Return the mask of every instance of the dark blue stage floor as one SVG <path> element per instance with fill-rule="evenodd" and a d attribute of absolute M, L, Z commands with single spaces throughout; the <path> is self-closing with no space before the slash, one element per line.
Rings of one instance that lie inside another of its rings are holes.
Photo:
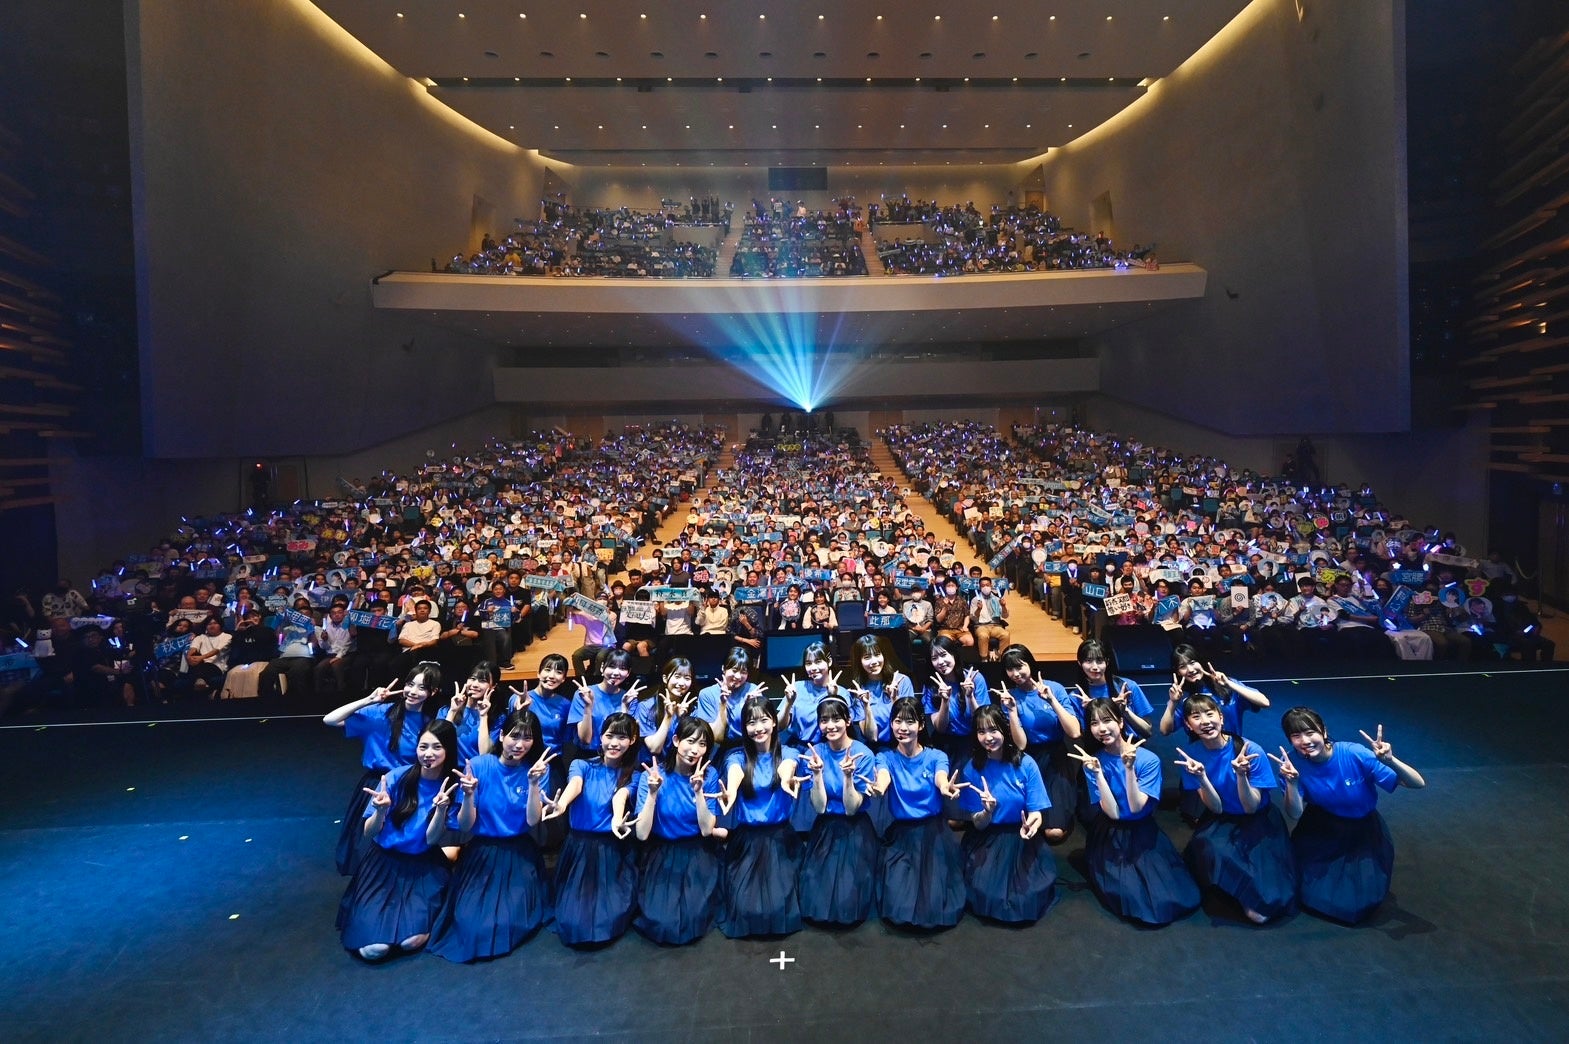
<path fill-rule="evenodd" d="M 357 746 L 312 718 L 17 727 L 0 730 L 5 800 L 0 816 L 0 894 L 7 896 L 0 1034 L 7 1040 L 524 1040 L 591 1036 L 648 1040 L 883 1040 L 1094 1037 L 1110 1040 L 1562 1040 L 1569 1031 L 1569 772 L 1562 739 L 1569 731 L 1568 673 L 1519 672 L 1262 683 L 1277 707 L 1313 704 L 1342 737 L 1381 722 L 1398 755 L 1427 776 L 1428 788 L 1381 799 L 1398 851 L 1393 897 L 1371 925 L 1346 929 L 1303 915 L 1263 930 L 1239 924 L 1217 904 L 1163 931 L 1139 931 L 1103 912 L 1067 859 L 1083 842 L 1079 833 L 1059 853 L 1063 898 L 1038 926 L 1014 931 L 967 920 L 949 933 L 913 938 L 872 923 L 838 935 L 810 929 L 781 942 L 732 942 L 715 933 L 693 947 L 666 951 L 632 934 L 600 952 L 574 953 L 545 933 L 505 960 L 464 968 L 424 955 L 370 968 L 340 950 L 332 919 L 343 884 L 330 865 L 336 822 L 357 773 Z M 1277 713 L 1248 718 L 1249 735 L 1273 750 L 1280 742 Z M 1189 832 L 1172 812 L 1160 818 L 1180 846 Z"/>

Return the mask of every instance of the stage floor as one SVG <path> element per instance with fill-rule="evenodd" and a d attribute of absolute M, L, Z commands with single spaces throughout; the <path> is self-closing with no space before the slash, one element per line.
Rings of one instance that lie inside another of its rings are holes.
<path fill-rule="evenodd" d="M 1398 854 L 1393 895 L 1370 925 L 1347 929 L 1304 915 L 1261 929 L 1237 923 L 1218 903 L 1163 931 L 1138 930 L 1102 911 L 1070 862 L 1083 832 L 1058 851 L 1061 900 L 1037 926 L 1014 931 L 967 919 L 950 932 L 914 937 L 871 923 L 840 933 L 809 929 L 782 941 L 730 941 L 716 932 L 690 948 L 662 949 L 633 934 L 598 952 L 572 952 L 547 932 L 502 961 L 463 967 L 422 955 L 371 968 L 343 953 L 332 924 L 344 882 L 331 867 L 337 820 L 358 772 L 358 747 L 314 716 L 0 728 L 5 800 L 0 812 L 0 892 L 8 896 L 1 1029 L 7 1040 L 533 1040 L 591 1036 L 648 1040 L 879 1040 L 1097 1037 L 1160 1040 L 1561 1040 L 1569 1031 L 1569 771 L 1560 741 L 1569 729 L 1563 670 L 1264 683 L 1277 708 L 1309 703 L 1345 738 L 1382 723 L 1399 756 L 1427 776 L 1428 788 L 1381 798 Z M 1247 733 L 1272 750 L 1281 743 L 1277 712 L 1248 718 Z M 1171 811 L 1160 819 L 1180 847 L 1189 832 Z"/>

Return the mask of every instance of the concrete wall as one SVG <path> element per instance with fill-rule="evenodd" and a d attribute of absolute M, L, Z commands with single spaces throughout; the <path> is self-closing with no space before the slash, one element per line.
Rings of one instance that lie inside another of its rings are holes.
<path fill-rule="evenodd" d="M 1467 425 L 1388 434 L 1352 435 L 1310 431 L 1323 479 L 1330 484 L 1370 485 L 1388 509 L 1401 512 L 1418 525 L 1433 525 L 1459 533 L 1462 543 L 1473 549 L 1487 546 L 1488 440 L 1485 420 L 1474 416 Z M 1187 455 L 1197 454 L 1219 456 L 1233 466 L 1277 475 L 1285 455 L 1295 450 L 1302 433 L 1285 436 L 1237 436 L 1101 395 L 1088 398 L 1080 409 L 1085 424 L 1096 429 L 1121 433 Z"/>
<path fill-rule="evenodd" d="M 1103 361 L 1104 391 L 1230 434 L 1403 431 L 1409 424 L 1409 400 L 1404 121 L 1403 0 L 1312 0 L 1299 21 L 1295 0 L 1256 0 L 1206 46 L 1121 114 L 1045 159 L 1045 190 L 1054 210 L 1082 228 L 1096 223 L 1097 201 L 1110 194 L 1110 232 L 1118 243 L 1158 242 L 1160 257 L 1196 262 L 1210 272 L 1207 297 L 1147 323 L 1116 330 L 1094 340 Z"/>
<path fill-rule="evenodd" d="M 575 400 L 622 405 L 629 410 L 640 404 L 669 402 L 673 410 L 691 404 L 743 401 L 783 402 L 782 395 L 740 368 L 721 364 L 694 363 L 677 365 L 606 367 L 512 367 L 495 369 L 495 400 L 536 405 L 537 411 L 561 412 L 547 405 Z M 895 399 L 905 396 L 970 396 L 993 400 L 1002 396 L 1031 395 L 1045 397 L 1098 390 L 1099 374 L 1095 359 L 1064 359 L 986 362 L 907 362 L 853 361 L 846 358 L 843 370 L 826 378 L 834 383 L 824 407 L 833 408 L 834 401 L 864 399 Z M 681 412 L 653 414 L 667 419 Z"/>
<path fill-rule="evenodd" d="M 432 256 L 467 246 L 473 214 L 487 203 L 503 215 L 537 203 L 543 170 L 531 154 L 474 127 L 426 97 L 424 89 L 375 58 L 306 0 L 126 0 L 145 450 L 155 457 L 215 457 L 345 453 L 490 404 L 493 349 L 456 333 L 411 326 L 406 317 L 379 316 L 370 306 L 369 279 L 387 268 L 427 268 Z"/>

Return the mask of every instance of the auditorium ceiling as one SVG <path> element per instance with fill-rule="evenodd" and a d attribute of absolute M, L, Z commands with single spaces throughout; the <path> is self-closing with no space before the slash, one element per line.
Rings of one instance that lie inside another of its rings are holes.
<path fill-rule="evenodd" d="M 317 6 L 397 70 L 424 84 L 436 98 L 496 134 L 550 158 L 581 165 L 777 167 L 1015 163 L 1065 144 L 1115 115 L 1189 58 L 1246 6 L 1248 0 L 900 0 L 760 0 L 550 0 L 316 0 Z"/>

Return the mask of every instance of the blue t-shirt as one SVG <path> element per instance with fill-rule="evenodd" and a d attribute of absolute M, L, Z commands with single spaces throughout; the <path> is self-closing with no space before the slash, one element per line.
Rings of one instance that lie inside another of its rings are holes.
<path fill-rule="evenodd" d="M 1229 688 L 1224 696 L 1215 692 L 1207 684 L 1198 691 L 1210 695 L 1219 707 L 1222 715 L 1222 730 L 1229 735 L 1243 735 L 1241 728 L 1241 716 L 1251 705 L 1243 702 Z M 1179 726 L 1185 721 L 1186 704 L 1189 696 L 1199 694 L 1186 692 L 1178 704 L 1175 720 Z"/>
<path fill-rule="evenodd" d="M 1140 790 L 1147 798 L 1140 812 L 1134 813 L 1129 809 L 1126 773 L 1121 757 L 1102 750 L 1097 754 L 1102 768 L 1102 773 L 1086 772 L 1090 803 L 1098 808 L 1102 784 L 1114 796 L 1121 820 L 1138 820 L 1152 815 L 1159 803 L 1162 767 L 1158 755 L 1141 746 L 1135 754 L 1135 776 Z"/>
<path fill-rule="evenodd" d="M 1206 774 L 1222 800 L 1224 812 L 1228 814 L 1242 814 L 1246 812 L 1237 791 L 1237 778 L 1232 763 L 1235 757 L 1232 744 L 1228 742 L 1218 750 L 1208 750 L 1201 741 L 1181 745 L 1180 749 L 1194 760 L 1205 765 Z M 1270 806 L 1269 790 L 1277 785 L 1272 764 L 1259 745 L 1253 741 L 1243 740 L 1244 752 L 1257 755 L 1249 774 L 1249 780 L 1260 793 L 1262 799 L 1257 812 Z M 1182 775 L 1183 790 L 1199 790 L 1199 778 L 1183 770 Z"/>
<path fill-rule="evenodd" d="M 696 800 L 688 777 L 662 767 L 664 781 L 656 793 L 652 836 L 671 840 L 701 836 L 701 830 L 697 817 Z M 649 798 L 650 792 L 646 773 L 639 773 L 636 794 L 635 812 L 641 814 Z M 719 772 L 710 764 L 704 773 L 704 793 L 716 794 L 720 792 Z M 720 813 L 718 798 L 706 799 L 710 812 L 717 818 Z"/>
<path fill-rule="evenodd" d="M 1328 759 L 1322 763 L 1314 763 L 1300 756 L 1291 759 L 1300 772 L 1299 789 L 1304 801 L 1318 806 L 1335 815 L 1347 818 L 1361 818 L 1375 810 L 1377 802 L 1376 786 L 1392 793 L 1400 781 L 1394 770 L 1376 758 L 1370 749 L 1358 743 L 1337 740 L 1333 745 Z"/>
<path fill-rule="evenodd" d="M 400 825 L 394 825 L 390 811 L 374 840 L 376 844 L 386 850 L 415 855 L 425 852 L 429 847 L 426 838 L 435 798 L 444 783 L 442 779 L 427 780 L 421 777 L 418 782 L 418 805 L 416 811 Z M 384 779 L 385 789 L 396 798 L 396 785 L 408 771 L 419 772 L 414 766 L 401 766 L 391 770 Z M 449 806 L 448 825 L 456 828 L 457 804 Z M 368 820 L 375 812 L 374 805 L 368 805 L 363 817 Z"/>
<path fill-rule="evenodd" d="M 528 776 L 531 764 L 525 763 L 510 768 L 495 754 L 486 754 L 474 758 L 468 765 L 468 772 L 478 780 L 475 797 L 477 815 L 473 831 L 476 836 L 499 837 L 517 836 L 527 831 L 527 806 L 531 784 Z M 548 773 L 542 787 L 545 797 L 550 794 Z"/>
<path fill-rule="evenodd" d="M 792 708 L 792 719 L 789 726 L 791 740 L 804 744 L 815 744 L 823 741 L 818 720 L 818 708 L 821 702 L 828 694 L 827 686 L 817 687 L 808 678 L 795 682 L 795 701 Z M 837 696 L 847 703 L 851 727 L 860 720 L 861 708 L 859 702 L 841 686 Z"/>
<path fill-rule="evenodd" d="M 453 721 L 457 734 L 459 755 L 464 763 L 478 756 L 479 714 L 473 707 L 465 706 L 458 721 Z M 442 708 L 438 715 L 442 719 L 451 721 L 451 708 L 448 704 Z"/>
<path fill-rule="evenodd" d="M 1083 691 L 1092 699 L 1111 698 L 1125 685 L 1129 694 L 1127 704 L 1127 709 L 1152 725 L 1153 706 L 1139 684 L 1129 679 L 1114 679 L 1116 686 L 1105 683 L 1098 685 L 1082 684 Z M 1082 705 L 1079 717 L 1082 717 Z"/>
<path fill-rule="evenodd" d="M 1066 742 L 1066 736 L 1055 708 L 1034 688 L 1010 688 L 1018 704 L 1020 721 L 1030 745 Z M 1078 719 L 1082 733 L 1083 721 L 1082 706 L 1077 698 L 1069 695 L 1063 686 L 1048 679 L 1047 686 L 1070 715 Z"/>
<path fill-rule="evenodd" d="M 877 755 L 877 768 L 889 772 L 890 784 L 886 793 L 888 808 L 893 818 L 903 820 L 924 818 L 939 814 L 942 810 L 944 800 L 937 788 L 936 779 L 938 772 L 947 773 L 949 766 L 947 755 L 941 750 L 925 747 L 913 757 L 906 757 L 895 748 L 883 751 Z"/>
<path fill-rule="evenodd" d="M 345 723 L 345 735 L 363 740 L 362 763 L 366 769 L 386 770 L 413 764 L 420 736 L 428 720 L 418 711 L 406 711 L 402 725 L 400 741 L 395 752 L 389 743 L 391 726 L 388 716 L 393 704 L 389 702 L 371 705 L 354 712 Z"/>
<path fill-rule="evenodd" d="M 952 695 L 947 733 L 957 737 L 973 735 L 973 729 L 969 701 L 961 689 L 962 674 L 956 673 L 955 678 L 945 679 L 951 686 Z M 928 682 L 923 691 L 923 701 L 928 717 L 934 717 L 940 707 L 939 693 L 935 685 Z M 985 678 L 977 671 L 974 675 L 974 694 L 976 707 L 988 705 L 992 702 Z"/>
<path fill-rule="evenodd" d="M 569 824 L 572 829 L 598 833 L 610 833 L 613 821 L 612 800 L 617 790 L 618 769 L 604 764 L 600 759 L 574 761 L 569 768 L 569 780 L 579 777 L 582 781 L 582 791 L 568 809 Z M 637 773 L 633 773 L 628 784 L 634 794 L 639 781 Z"/>
<path fill-rule="evenodd" d="M 864 796 L 870 781 L 875 778 L 876 757 L 867 745 L 853 738 L 845 751 L 833 751 L 826 742 L 819 742 L 811 745 L 823 762 L 823 787 L 826 798 L 825 814 L 845 814 L 845 809 L 843 800 L 845 780 L 840 763 L 847 755 L 856 754 L 854 788 Z M 806 774 L 806 768 L 804 762 L 798 765 L 798 774 Z M 803 789 L 813 785 L 814 781 L 803 785 Z"/>
<path fill-rule="evenodd" d="M 607 693 L 601 685 L 597 684 L 592 687 L 594 695 L 594 704 L 592 714 L 592 734 L 586 747 L 578 741 L 575 730 L 578 723 L 584 719 L 585 703 L 581 691 L 574 695 L 567 717 L 568 730 L 575 742 L 585 749 L 596 751 L 600 749 L 600 738 L 605 720 L 611 714 L 620 711 L 624 692 Z"/>
<path fill-rule="evenodd" d="M 877 742 L 884 744 L 893 743 L 890 724 L 892 704 L 895 700 L 913 696 L 913 688 L 909 678 L 900 673 L 895 676 L 891 684 L 878 680 L 869 681 L 862 686 L 871 694 L 870 708 Z M 852 694 L 851 702 L 859 706 L 860 698 Z M 860 722 L 864 709 L 857 713 L 856 720 Z"/>
<path fill-rule="evenodd" d="M 633 704 L 630 712 L 639 727 L 643 741 L 660 729 L 660 715 L 663 709 L 661 697 L 656 696 L 652 698 L 639 697 Z"/>
<path fill-rule="evenodd" d="M 1038 767 L 1032 758 L 1022 757 L 1018 765 L 1000 759 L 988 759 L 978 773 L 970 761 L 961 765 L 961 777 L 979 787 L 981 777 L 997 802 L 992 817 L 992 824 L 1018 825 L 1028 811 L 1042 811 L 1052 806 Z M 958 801 L 963 810 L 972 815 L 983 810 L 983 803 L 978 789 L 964 788 Z"/>
<path fill-rule="evenodd" d="M 693 714 L 707 721 L 717 734 L 722 699 L 727 713 L 726 733 L 720 742 L 742 739 L 742 724 L 739 720 L 742 708 L 751 689 L 749 683 L 733 694 L 725 695 L 720 684 L 715 683 L 706 687 L 699 692 Z"/>
<path fill-rule="evenodd" d="M 798 759 L 796 751 L 781 745 L 778 763 L 771 754 L 761 754 L 757 759 L 752 779 L 754 792 L 749 798 L 743 788 L 739 790 L 732 811 L 736 825 L 768 825 L 788 821 L 792 810 L 793 800 L 778 781 L 777 765 Z M 744 770 L 746 763 L 746 751 L 741 747 L 730 751 L 725 760 L 725 778 L 729 778 L 731 767 L 738 766 Z"/>
<path fill-rule="evenodd" d="M 537 688 L 531 690 L 531 702 L 529 708 L 540 721 L 542 738 L 546 745 L 557 750 L 563 749 L 563 740 L 573 735 L 565 723 L 573 705 L 573 698 L 567 695 L 559 688 L 553 692 L 547 693 Z M 499 739 L 500 719 L 493 722 L 493 738 Z M 514 708 L 519 699 L 514 696 L 509 705 L 509 710 Z"/>

